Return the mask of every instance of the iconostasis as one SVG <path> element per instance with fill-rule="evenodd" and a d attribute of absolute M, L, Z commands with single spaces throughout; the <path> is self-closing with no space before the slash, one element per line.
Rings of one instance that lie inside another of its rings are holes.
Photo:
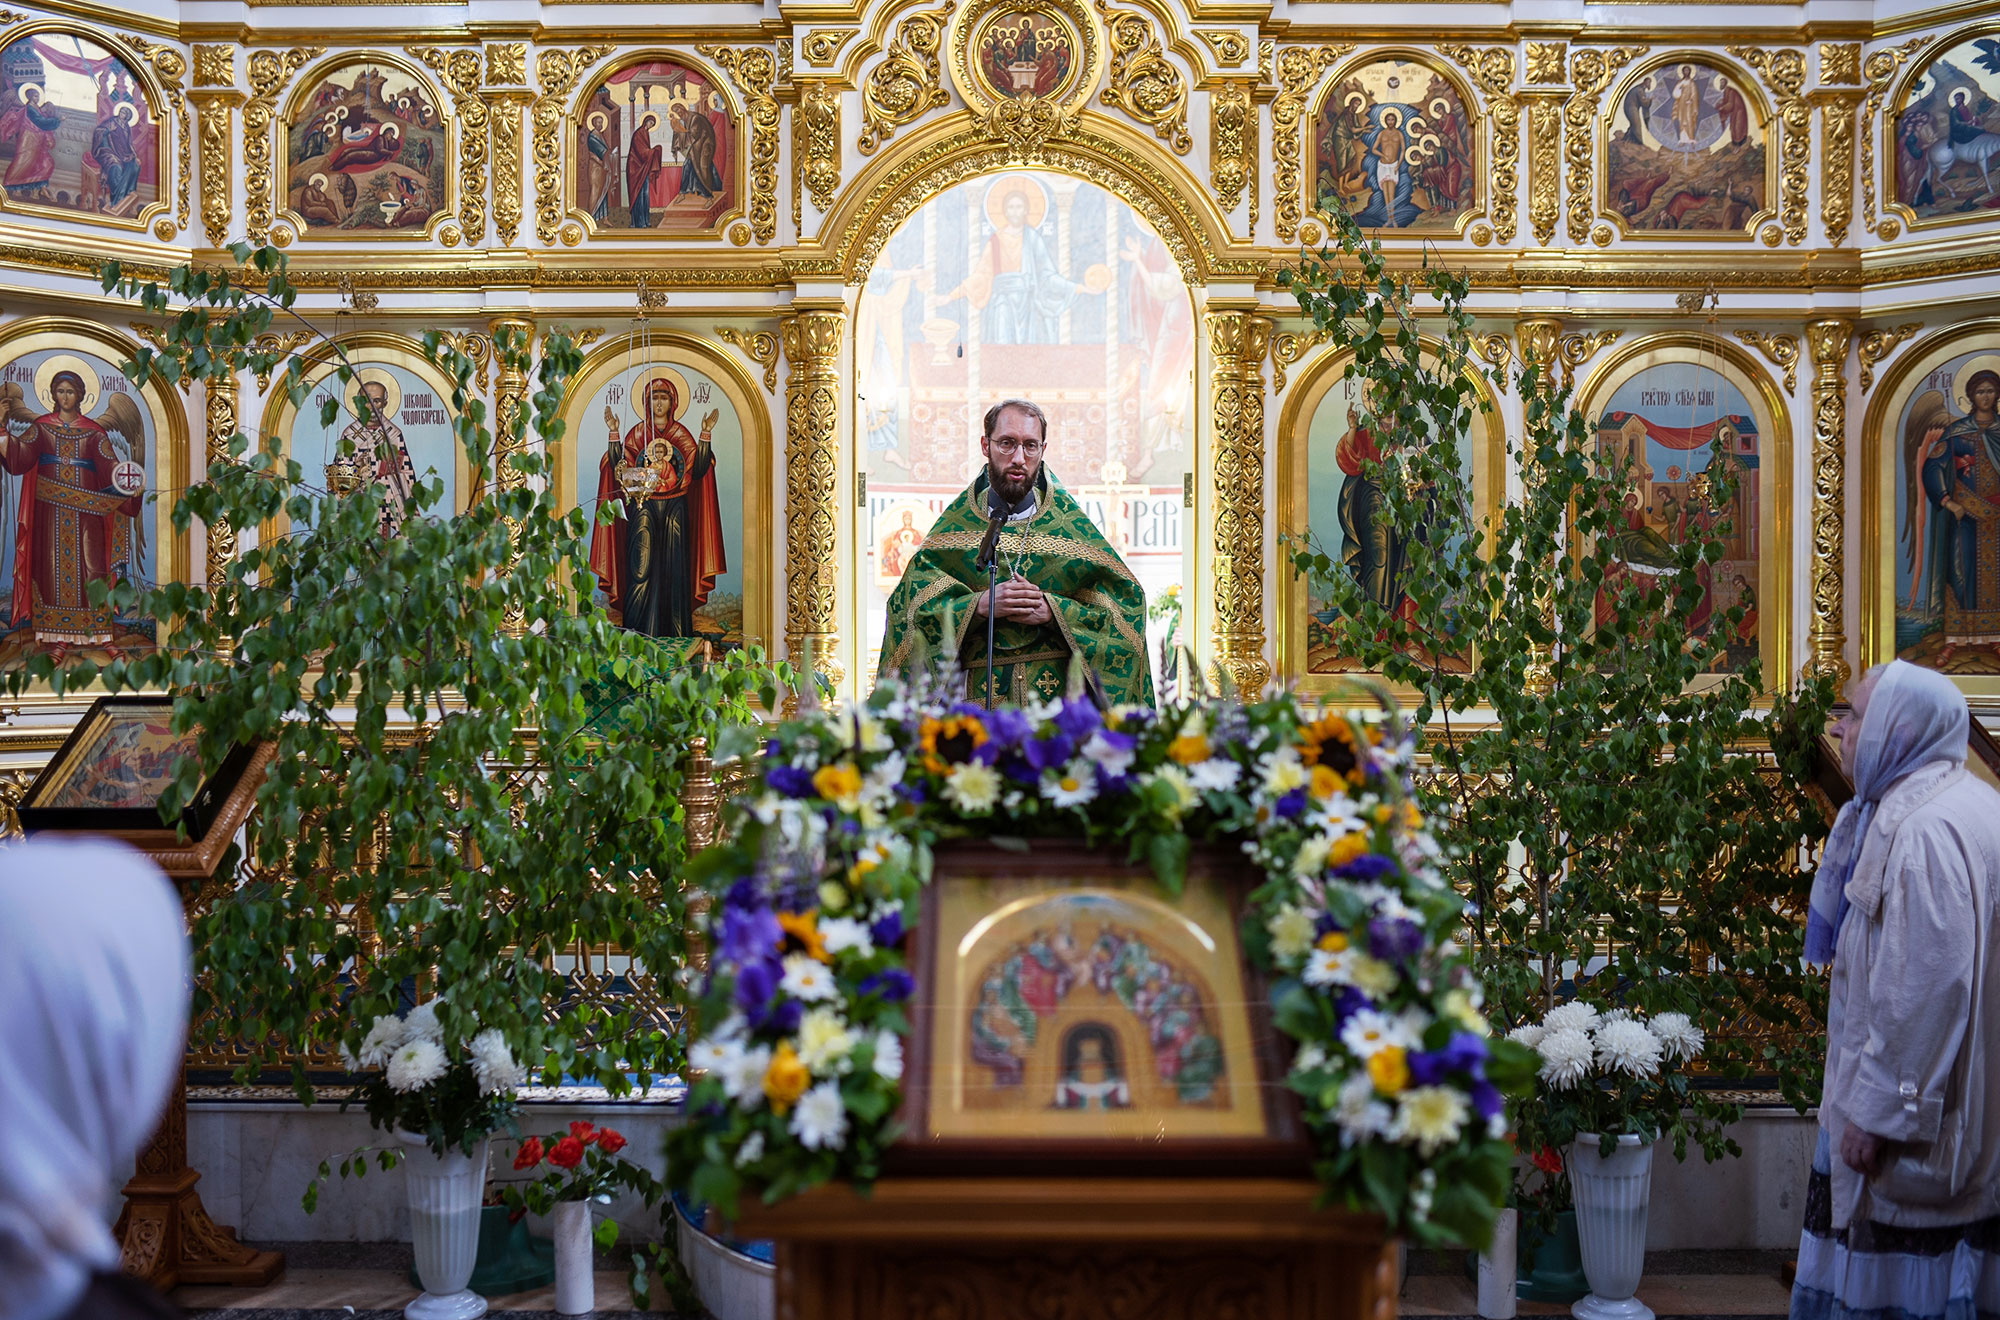
<path fill-rule="evenodd" d="M 275 438 L 312 478 L 347 440 L 387 441 L 385 536 L 398 535 L 411 482 L 440 481 L 446 510 L 478 497 L 453 437 L 449 386 L 419 342 L 436 329 L 473 357 L 489 403 L 524 397 L 529 383 L 496 360 L 496 334 L 569 335 L 584 348 L 550 479 L 564 505 L 622 498 L 620 473 L 656 469 L 654 494 L 596 532 L 589 551 L 601 602 L 621 624 L 656 635 L 811 655 L 850 694 L 871 684 L 887 599 L 936 515 L 977 471 L 979 418 L 1000 397 L 1032 397 L 1050 417 L 1048 463 L 1145 585 L 1155 669 L 1184 645 L 1253 686 L 1273 677 L 1323 691 L 1346 675 L 1332 600 L 1292 574 L 1280 535 L 1309 536 L 1386 608 L 1404 598 L 1403 553 L 1377 522 L 1361 388 L 1277 278 L 1345 212 L 1401 263 L 1442 262 L 1472 276 L 1480 408 L 1455 445 L 1483 517 L 1519 489 L 1504 452 L 1525 406 L 1509 372 L 1534 359 L 1573 389 L 1601 445 L 1633 463 L 1619 562 L 1645 573 L 1701 528 L 1690 493 L 1723 467 L 1733 476 L 1727 552 L 1706 583 L 1695 626 L 1729 627 L 1725 664 L 1780 677 L 1901 657 L 1950 673 L 1982 707 L 2000 707 L 2000 501 L 2000 1 L 1798 27 L 1788 9 L 1666 3 L 1620 12 L 1620 23 L 1524 37 L 1493 6 L 1437 31 L 1430 10 L 1324 3 L 1217 8 L 1187 0 L 974 0 L 948 5 L 654 7 L 642 28 L 584 5 L 544 4 L 533 37 L 410 22 L 392 5 L 250 6 L 241 21 L 184 25 L 171 9 L 115 24 L 82 4 L 0 13 L 0 403 L 0 664 L 41 649 L 105 659 L 153 643 L 159 624 L 88 604 L 93 579 L 199 580 L 280 526 L 176 533 L 170 504 L 238 429 Z M 127 380 L 119 365 L 161 327 L 102 293 L 100 263 L 154 276 L 242 241 L 283 249 L 302 298 L 264 346 L 302 355 L 310 390 L 296 410 L 270 377 L 211 391 Z M 366 416 L 346 398 L 323 426 L 336 347 L 359 368 Z M 41 698 L 15 718 L 60 722 L 74 705 Z"/>

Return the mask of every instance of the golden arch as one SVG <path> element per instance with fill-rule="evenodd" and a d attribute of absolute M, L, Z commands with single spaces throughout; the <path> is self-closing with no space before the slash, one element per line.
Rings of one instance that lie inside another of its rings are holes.
<path fill-rule="evenodd" d="M 1715 51 L 1683 49 L 1656 53 L 1631 66 L 1606 94 L 1597 120 L 1595 151 L 1603 165 L 1593 200 L 1599 216 L 1616 225 L 1620 236 L 1658 237 L 1662 232 L 1671 232 L 1673 240 L 1752 240 L 1761 226 L 1778 214 L 1775 198 L 1779 196 L 1778 159 L 1774 112 L 1756 77 L 1739 64 Z M 1709 67 L 1728 75 L 1755 112 L 1759 129 L 1765 134 L 1765 205 L 1738 230 L 1714 231 L 1633 231 L 1626 227 L 1623 216 L 1611 205 L 1609 140 L 1612 125 L 1629 89 L 1666 66 L 1684 63 Z"/>
<path fill-rule="evenodd" d="M 1217 278 L 1256 279 L 1268 273 L 1269 263 L 1252 245 L 1237 245 L 1208 191 L 1163 147 L 1103 115 L 1084 113 L 1075 129 L 1027 155 L 1013 151 L 967 112 L 940 117 L 893 144 L 859 173 L 821 222 L 819 240 L 801 245 L 800 259 L 788 264 L 801 276 L 839 277 L 848 284 L 860 283 L 891 236 L 913 212 L 946 189 L 972 178 L 1009 169 L 1046 169 L 1082 178 L 1123 199 L 1161 236 L 1189 285 Z M 822 246 L 826 234 L 834 236 L 831 246 Z"/>
<path fill-rule="evenodd" d="M 172 72 L 175 62 L 185 63 L 179 52 L 168 47 L 153 47 L 159 68 L 129 38 L 59 19 L 42 19 L 23 24 L 0 35 L 0 50 L 26 38 L 42 35 L 65 35 L 87 41 L 116 57 L 135 78 L 146 100 L 148 113 L 159 132 L 154 146 L 157 199 L 132 218 L 104 217 L 67 207 L 38 205 L 0 195 L 0 210 L 123 229 L 146 230 L 155 217 L 171 210 L 178 195 L 180 221 L 185 224 L 189 181 L 185 170 L 175 168 L 176 152 L 186 153 L 190 146 L 183 96 L 178 86 L 169 87 L 160 76 L 162 68 Z M 172 238 L 172 227 L 165 227 L 159 237 Z M 175 113 L 162 113 L 170 103 Z"/>
<path fill-rule="evenodd" d="M 675 240 L 721 239 L 731 221 L 747 213 L 749 144 L 751 134 L 747 107 L 731 81 L 706 62 L 685 51 L 657 48 L 632 52 L 607 65 L 582 87 L 561 124 L 564 166 L 562 188 L 566 220 L 577 222 L 585 236 L 597 236 L 599 227 L 578 201 L 578 173 L 582 163 L 577 149 L 579 125 L 586 124 L 593 97 L 619 73 L 643 64 L 663 62 L 679 65 L 703 76 L 712 90 L 722 95 L 738 134 L 730 166 L 734 178 L 735 208 L 717 218 L 707 231 L 666 231 Z"/>
<path fill-rule="evenodd" d="M 278 142 L 283 154 L 272 170 L 271 196 L 275 218 L 285 222 L 299 239 L 334 237 L 345 240 L 410 242 L 411 234 L 391 232 L 343 232 L 329 237 L 325 226 L 310 226 L 289 206 L 290 170 L 290 133 L 308 99 L 332 76 L 349 66 L 391 67 L 420 85 L 430 96 L 444 131 L 443 163 L 444 193 L 424 230 L 423 238 L 435 238 L 441 225 L 458 223 L 459 183 L 456 170 L 462 127 L 453 108 L 455 98 L 444 92 L 421 66 L 394 54 L 372 50 L 341 53 L 313 67 L 288 96 L 277 120 Z"/>
<path fill-rule="evenodd" d="M 1485 217 L 1490 209 L 1490 181 L 1485 178 L 1482 159 L 1486 154 L 1482 140 L 1487 113 L 1469 85 L 1458 73 L 1437 60 L 1434 54 L 1417 47 L 1389 47 L 1372 49 L 1348 59 L 1337 66 L 1310 103 L 1310 112 L 1300 131 L 1312 132 L 1329 100 L 1339 91 L 1342 80 L 1378 62 L 1399 61 L 1416 64 L 1446 81 L 1453 88 L 1467 115 L 1467 135 L 1473 150 L 1473 176 L 1477 183 L 1472 203 L 1454 225 L 1454 232 L 1462 235 L 1469 225 Z M 1318 204 L 1316 169 L 1317 146 L 1310 140 L 1302 184 L 1304 212 L 1330 223 L 1333 216 Z"/>

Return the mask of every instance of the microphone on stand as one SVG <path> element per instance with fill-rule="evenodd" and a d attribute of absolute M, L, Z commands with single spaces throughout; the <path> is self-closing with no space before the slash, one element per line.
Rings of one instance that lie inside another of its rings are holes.
<path fill-rule="evenodd" d="M 975 568 L 981 570 L 991 570 L 995 565 L 998 539 L 1007 519 L 1007 514 L 1003 511 L 997 511 L 992 514 L 975 563 Z"/>

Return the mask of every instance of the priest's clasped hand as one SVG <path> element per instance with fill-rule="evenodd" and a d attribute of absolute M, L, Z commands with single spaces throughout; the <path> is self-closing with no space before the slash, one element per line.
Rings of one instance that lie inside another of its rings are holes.
<path fill-rule="evenodd" d="M 993 614 L 996 619 L 1035 625 L 1050 622 L 1052 614 L 1048 603 L 1040 589 L 1017 573 L 1010 578 L 999 582 L 992 601 Z M 975 600 L 975 616 L 986 616 L 990 594 L 981 590 Z"/>

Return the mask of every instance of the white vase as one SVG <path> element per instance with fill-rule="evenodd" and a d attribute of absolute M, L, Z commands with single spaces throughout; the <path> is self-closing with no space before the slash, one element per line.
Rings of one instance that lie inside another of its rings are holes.
<path fill-rule="evenodd" d="M 399 1131 L 395 1135 L 408 1149 L 404 1160 L 416 1270 L 425 1291 L 405 1308 L 406 1320 L 474 1320 L 487 1312 L 487 1300 L 467 1288 L 476 1262 L 483 1192 L 487 1175 L 487 1142 L 482 1140 L 471 1157 L 455 1149 L 441 1158 L 428 1148 L 422 1135 Z"/>
<path fill-rule="evenodd" d="M 1569 1147 L 1568 1158 L 1583 1267 L 1592 1292 L 1571 1307 L 1577 1320 L 1653 1320 L 1654 1313 L 1635 1297 L 1644 1266 L 1653 1146 L 1634 1135 L 1620 1135 L 1610 1157 L 1599 1155 L 1599 1135 L 1583 1134 Z"/>
<path fill-rule="evenodd" d="M 560 1201 L 553 1208 L 552 1220 L 555 1278 L 555 1312 L 564 1315 L 584 1315 L 594 1310 L 594 1278 L 590 1203 L 586 1201 Z"/>
<path fill-rule="evenodd" d="M 1495 1223 L 1493 1239 L 1488 1249 L 1479 1255 L 1477 1266 L 1477 1311 L 1482 1320 L 1513 1320 L 1517 1313 L 1517 1292 L 1518 1210 L 1510 1208 L 1500 1211 Z"/>

